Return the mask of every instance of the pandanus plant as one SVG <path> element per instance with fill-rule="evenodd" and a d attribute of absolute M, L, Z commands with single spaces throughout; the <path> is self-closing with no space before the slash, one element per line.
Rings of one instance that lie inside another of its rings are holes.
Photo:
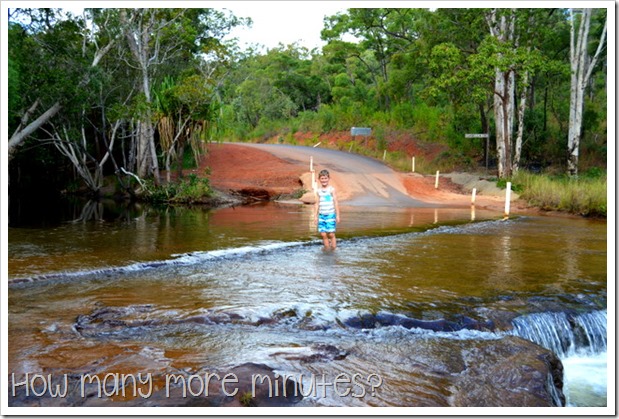
<path fill-rule="evenodd" d="M 184 148 L 187 144 L 191 146 L 196 164 L 204 150 L 203 143 L 205 129 L 208 125 L 208 120 L 210 116 L 211 88 L 203 77 L 195 75 L 187 78 L 178 83 L 170 77 L 166 77 L 156 88 L 153 92 L 156 122 L 161 149 L 165 160 L 166 180 L 169 184 L 171 178 L 171 162 L 175 159 L 177 163 L 177 177 L 182 178 Z"/>

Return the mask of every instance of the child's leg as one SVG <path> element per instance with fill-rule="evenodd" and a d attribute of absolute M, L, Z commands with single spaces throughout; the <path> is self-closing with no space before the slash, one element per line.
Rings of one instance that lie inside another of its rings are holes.
<path fill-rule="evenodd" d="M 328 248 L 329 246 L 329 240 L 328 236 L 326 232 L 321 232 L 321 235 L 323 240 L 323 244 L 325 248 Z"/>
<path fill-rule="evenodd" d="M 335 233 L 329 233 L 329 237 L 331 242 L 331 246 L 334 250 L 335 249 L 337 245 L 336 244 L 336 238 Z"/>

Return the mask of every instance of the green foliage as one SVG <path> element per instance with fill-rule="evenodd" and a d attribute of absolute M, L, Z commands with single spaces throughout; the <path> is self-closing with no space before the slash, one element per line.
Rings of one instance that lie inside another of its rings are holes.
<path fill-rule="evenodd" d="M 383 151 L 387 149 L 387 141 L 386 134 L 385 130 L 383 126 L 379 126 L 374 129 L 373 133 L 372 133 L 374 138 L 376 138 L 377 142 L 377 143 L 376 147 L 378 151 Z"/>
<path fill-rule="evenodd" d="M 424 140 L 440 142 L 444 142 L 445 136 L 444 125 L 446 120 L 442 108 L 431 107 L 425 103 L 421 103 L 413 107 L 412 117 L 414 124 L 415 131 L 418 135 L 420 139 Z"/>
<path fill-rule="evenodd" d="M 606 171 L 598 167 L 592 167 L 587 170 L 581 173 L 580 177 L 584 179 L 595 180 L 603 178 L 601 177 L 606 177 Z"/>
<path fill-rule="evenodd" d="M 151 42 L 162 48 L 159 58 L 168 58 L 149 69 L 154 103 L 150 103 L 144 93 L 135 94 L 142 82 L 140 73 L 132 64 L 125 26 L 121 25 L 120 9 L 87 9 L 88 21 L 78 17 L 60 20 L 56 9 L 15 9 L 24 19 L 11 18 L 8 27 L 8 95 L 9 133 L 16 128 L 24 111 L 38 99 L 42 102 L 37 113 L 59 100 L 64 107 L 53 123 L 79 135 L 85 126 L 90 154 L 105 152 L 112 124 L 120 120 L 123 144 L 116 143 L 115 156 L 133 170 L 128 138 L 135 139 L 135 120 L 154 111 L 153 122 L 166 121 L 156 127 L 157 154 L 172 143 L 163 133 L 164 126 L 180 130 L 179 120 L 189 117 L 194 134 L 187 139 L 261 141 L 274 137 L 290 141 L 294 132 L 326 133 L 332 131 L 347 131 L 353 126 L 371 126 L 375 136 L 372 148 L 363 151 L 380 159 L 389 142 L 389 130 L 408 130 L 417 140 L 447 144 L 451 149 L 435 161 L 418 162 L 418 167 L 463 168 L 473 167 L 483 154 L 484 141 L 464 138 L 466 132 L 479 132 L 493 125 L 494 76 L 497 68 L 514 74 L 517 92 L 528 92 L 521 166 L 533 164 L 545 167 L 564 163 L 570 107 L 569 30 L 566 9 L 496 9 L 499 14 L 514 13 L 518 42 L 502 42 L 489 34 L 486 18 L 490 9 L 472 8 L 354 8 L 326 18 L 322 36 L 329 43 L 318 53 L 293 44 L 258 53 L 251 50 L 240 52 L 235 44 L 222 39 L 234 27 L 247 22 L 219 9 L 168 9 L 125 9 L 134 19 L 151 17 L 160 25 L 160 37 Z M 587 89 L 581 147 L 581 172 L 607 165 L 607 77 L 604 57 L 594 72 Z M 111 39 L 119 40 L 97 66 L 91 66 L 95 53 Z M 598 37 L 604 22 L 603 8 L 594 14 L 592 34 Z M 389 164 L 408 166 L 407 158 L 387 153 Z M 356 41 L 348 43 L 346 35 L 355 35 Z M 525 84 L 523 72 L 530 73 Z M 176 195 L 177 190 L 163 195 Z"/>
<path fill-rule="evenodd" d="M 606 176 L 602 175 L 601 171 L 593 170 L 590 177 L 572 178 L 565 176 L 553 177 L 546 175 L 534 175 L 520 170 L 514 179 L 517 184 L 522 185 L 521 198 L 533 205 L 545 210 L 563 211 L 585 216 L 602 217 L 607 217 L 607 183 Z"/>
<path fill-rule="evenodd" d="M 525 187 L 526 186 L 521 183 L 520 184 L 517 176 L 515 179 L 504 179 L 506 178 L 497 179 L 496 183 L 497 185 L 500 189 L 506 189 L 507 187 L 507 183 L 511 181 L 511 189 L 512 191 L 517 193 L 521 193 L 524 191 Z"/>
<path fill-rule="evenodd" d="M 256 406 L 256 403 L 254 398 L 251 392 L 247 391 L 249 392 L 246 392 L 242 393 L 239 399 L 239 403 L 244 407 L 251 407 Z"/>
<path fill-rule="evenodd" d="M 339 128 L 337 115 L 333 108 L 328 105 L 324 105 L 320 107 L 318 113 L 318 117 L 320 122 L 321 132 L 328 132 L 335 129 Z"/>
<path fill-rule="evenodd" d="M 146 198 L 149 202 L 156 203 L 166 203 L 189 204 L 202 201 L 206 198 L 212 196 L 212 191 L 210 187 L 210 183 L 208 179 L 204 177 L 199 177 L 195 174 L 190 174 L 188 177 L 178 182 L 157 186 L 151 181 L 147 181 L 146 186 Z"/>
<path fill-rule="evenodd" d="M 391 121 L 393 122 L 394 128 L 405 128 L 414 126 L 413 105 L 410 103 L 406 102 L 396 104 L 390 114 L 391 116 Z"/>

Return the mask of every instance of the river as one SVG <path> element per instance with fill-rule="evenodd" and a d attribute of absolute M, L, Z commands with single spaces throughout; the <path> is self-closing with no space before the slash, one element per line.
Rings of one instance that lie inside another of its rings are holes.
<path fill-rule="evenodd" d="M 476 209 L 342 207 L 338 250 L 325 253 L 315 232 L 310 206 L 270 203 L 222 209 L 129 207 L 93 202 L 53 214 L 53 218 L 14 218 L 8 232 L 8 367 L 11 374 L 44 374 L 198 370 L 207 368 L 225 368 L 247 362 L 265 363 L 282 372 L 314 374 L 357 373 L 371 382 L 372 398 L 311 395 L 302 401 L 303 406 L 402 406 L 429 405 L 449 397 L 449 389 L 423 382 L 402 364 L 420 362 L 410 351 L 423 340 L 425 345 L 438 345 L 445 340 L 490 340 L 514 333 L 555 351 L 563 363 L 567 406 L 607 406 L 607 224 L 603 221 L 568 217 L 514 216 L 505 220 L 501 214 Z M 388 323 L 353 328 L 354 320 L 369 315 L 427 321 L 469 319 L 487 321 L 491 312 L 518 312 L 509 329 L 498 327 L 493 332 L 464 329 L 452 332 L 435 332 Z M 326 358 L 319 362 L 306 362 L 310 356 Z M 427 396 L 414 396 L 423 388 Z"/>

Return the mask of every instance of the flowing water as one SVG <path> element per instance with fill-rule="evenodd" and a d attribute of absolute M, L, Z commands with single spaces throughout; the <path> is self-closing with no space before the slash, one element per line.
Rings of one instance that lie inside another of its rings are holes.
<path fill-rule="evenodd" d="M 430 378 L 417 367 L 434 361 L 427 355 L 448 341 L 465 342 L 496 340 L 508 334 L 518 335 L 554 351 L 564 363 L 567 406 L 607 406 L 607 223 L 577 218 L 518 216 L 505 220 L 497 213 L 464 209 L 343 207 L 336 252 L 324 252 L 313 227 L 311 207 L 273 203 L 225 209 L 125 207 L 89 203 L 84 207 L 35 224 L 14 218 L 8 232 L 9 372 L 15 374 L 186 371 L 225 368 L 247 362 L 265 363 L 285 374 L 358 374 L 364 381 L 356 387 L 365 397 L 311 394 L 301 402 L 305 405 L 349 405 L 406 406 L 439 404 L 450 397 L 449 385 L 439 373 Z M 447 332 L 414 327 L 403 327 L 403 320 L 458 325 Z M 496 313 L 516 313 L 490 331 L 465 325 L 486 323 Z"/>

